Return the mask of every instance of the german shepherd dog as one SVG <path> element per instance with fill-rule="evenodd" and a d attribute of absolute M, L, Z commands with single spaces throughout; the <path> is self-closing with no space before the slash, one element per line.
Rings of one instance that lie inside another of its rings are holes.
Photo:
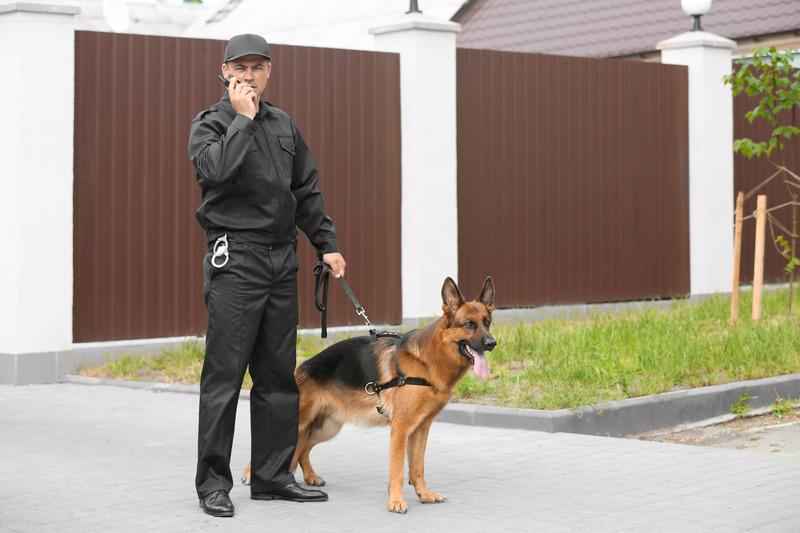
<path fill-rule="evenodd" d="M 443 316 L 429 326 L 398 337 L 379 336 L 374 340 L 370 336 L 351 338 L 334 344 L 300 365 L 294 373 L 300 391 L 299 408 L 299 431 L 296 451 L 291 464 L 292 472 L 300 464 L 307 485 L 321 486 L 326 483 L 312 468 L 308 455 L 315 445 L 333 438 L 346 422 L 362 425 L 391 425 L 390 450 L 389 511 L 404 514 L 408 509 L 402 495 L 405 455 L 409 462 L 409 479 L 422 503 L 440 503 L 446 500 L 441 494 L 430 492 L 423 477 L 425 448 L 431 423 L 448 402 L 453 388 L 472 366 L 479 377 L 487 378 L 488 368 L 484 352 L 493 350 L 497 343 L 489 331 L 494 304 L 495 289 L 492 278 L 488 276 L 476 301 L 466 302 L 455 282 L 449 276 L 442 286 Z M 242 477 L 244 484 L 249 483 L 250 468 L 249 464 Z"/>

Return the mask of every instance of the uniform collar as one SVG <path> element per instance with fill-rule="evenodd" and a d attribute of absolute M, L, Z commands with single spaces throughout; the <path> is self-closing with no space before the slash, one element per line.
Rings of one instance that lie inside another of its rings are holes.
<path fill-rule="evenodd" d="M 258 116 L 265 118 L 275 114 L 274 107 L 272 104 L 260 98 L 260 102 Z"/>

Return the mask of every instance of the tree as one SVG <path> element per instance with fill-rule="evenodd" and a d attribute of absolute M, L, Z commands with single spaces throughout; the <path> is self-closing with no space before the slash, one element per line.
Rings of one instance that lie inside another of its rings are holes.
<path fill-rule="evenodd" d="M 789 281 L 789 291 L 788 314 L 791 315 L 794 272 L 800 261 L 796 254 L 798 234 L 797 208 L 799 203 L 800 176 L 786 168 L 784 156 L 784 141 L 795 135 L 800 135 L 800 128 L 793 124 L 791 111 L 800 101 L 800 71 L 792 66 L 797 50 L 779 51 L 774 47 L 768 48 L 762 46 L 753 49 L 752 56 L 740 59 L 733 72 L 723 78 L 724 83 L 731 85 L 734 96 L 744 93 L 756 99 L 756 107 L 745 114 L 751 123 L 760 118 L 770 123 L 773 129 L 767 141 L 756 141 L 746 138 L 734 140 L 734 151 L 740 153 L 749 158 L 765 156 L 776 168 L 777 172 L 771 178 L 780 175 L 790 201 L 778 207 L 791 206 L 792 222 L 788 240 L 783 235 L 773 236 L 773 243 L 778 251 L 787 261 L 784 269 Z"/>

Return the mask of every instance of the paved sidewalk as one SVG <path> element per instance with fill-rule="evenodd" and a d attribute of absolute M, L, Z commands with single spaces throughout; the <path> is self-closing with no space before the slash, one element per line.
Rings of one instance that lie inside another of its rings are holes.
<path fill-rule="evenodd" d="M 435 423 L 431 431 L 426 460 L 426 478 L 431 488 L 449 498 L 445 504 L 421 505 L 408 484 L 404 493 L 410 509 L 406 516 L 386 512 L 388 472 L 388 428 L 347 428 L 333 441 L 319 445 L 313 452 L 316 470 L 326 479 L 330 501 L 323 503 L 259 502 L 248 500 L 248 489 L 238 484 L 231 493 L 237 516 L 225 519 L 207 517 L 199 509 L 193 486 L 197 408 L 197 395 L 106 386 L 54 384 L 15 387 L 0 386 L 0 532 L 69 532 L 284 531 L 301 532 L 404 531 L 677 532 L 744 531 L 787 532 L 800 530 L 800 458 L 795 457 L 582 435 Z M 248 402 L 240 401 L 232 468 L 238 473 L 249 462 Z"/>

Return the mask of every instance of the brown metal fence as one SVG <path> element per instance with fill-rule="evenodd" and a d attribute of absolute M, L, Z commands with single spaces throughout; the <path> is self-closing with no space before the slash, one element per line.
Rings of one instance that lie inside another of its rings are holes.
<path fill-rule="evenodd" d="M 740 154 L 734 154 L 734 192 L 742 191 L 746 194 L 753 194 L 745 201 L 744 210 L 745 217 L 754 213 L 756 209 L 757 194 L 767 194 L 768 208 L 776 207 L 791 200 L 780 177 L 775 178 L 762 188 L 753 193 L 754 189 L 776 172 L 776 168 L 768 160 L 755 158 L 751 160 Z M 755 107 L 756 102 L 743 94 L 734 98 L 734 139 L 749 138 L 756 141 L 767 141 L 773 129 L 768 123 L 760 118 L 751 124 L 744 115 Z M 752 283 L 754 271 L 755 220 L 752 218 L 743 222 L 742 241 L 742 253 L 740 267 L 742 285 Z M 776 250 L 772 243 L 773 235 L 768 228 L 766 237 L 767 246 L 764 257 L 764 282 L 769 283 L 778 283 L 788 281 L 783 271 L 786 261 Z M 784 138 L 784 165 L 796 174 L 800 174 L 800 140 L 796 137 L 788 141 Z M 791 207 L 785 207 L 772 213 L 785 229 L 791 229 Z M 792 119 L 794 125 L 800 126 L 800 110 L 794 108 L 792 117 L 783 114 L 782 121 Z M 789 241 L 789 234 L 774 225 L 774 238 L 781 234 Z M 776 149 L 770 159 L 775 163 L 781 163 Z M 735 196 L 731 201 L 732 213 L 735 203 Z"/>
<path fill-rule="evenodd" d="M 193 215 L 201 199 L 187 152 L 189 125 L 196 112 L 217 101 L 223 92 L 217 79 L 225 41 L 76 32 L 74 284 L 74 342 L 178 336 L 203 333 L 207 321 L 202 295 L 202 259 L 206 241 Z M 373 321 L 393 323 L 401 321 L 400 252 L 400 151 L 399 56 L 391 54 L 274 45 L 272 74 L 266 98 L 293 116 L 320 166 L 320 184 L 328 209 L 335 221 L 348 267 L 348 280 Z M 319 326 L 319 314 L 313 306 L 313 281 L 310 271 L 316 260 L 310 244 L 301 239 L 299 284 L 302 327 Z M 329 325 L 361 323 L 340 287 L 331 286 Z"/>
<path fill-rule="evenodd" d="M 459 257 L 459 277 L 464 286 L 477 286 L 486 275 L 492 275 L 498 287 L 498 304 L 503 307 L 647 299 L 686 295 L 689 291 L 688 161 L 687 72 L 685 67 L 634 62 L 459 49 L 457 53 Z"/>

